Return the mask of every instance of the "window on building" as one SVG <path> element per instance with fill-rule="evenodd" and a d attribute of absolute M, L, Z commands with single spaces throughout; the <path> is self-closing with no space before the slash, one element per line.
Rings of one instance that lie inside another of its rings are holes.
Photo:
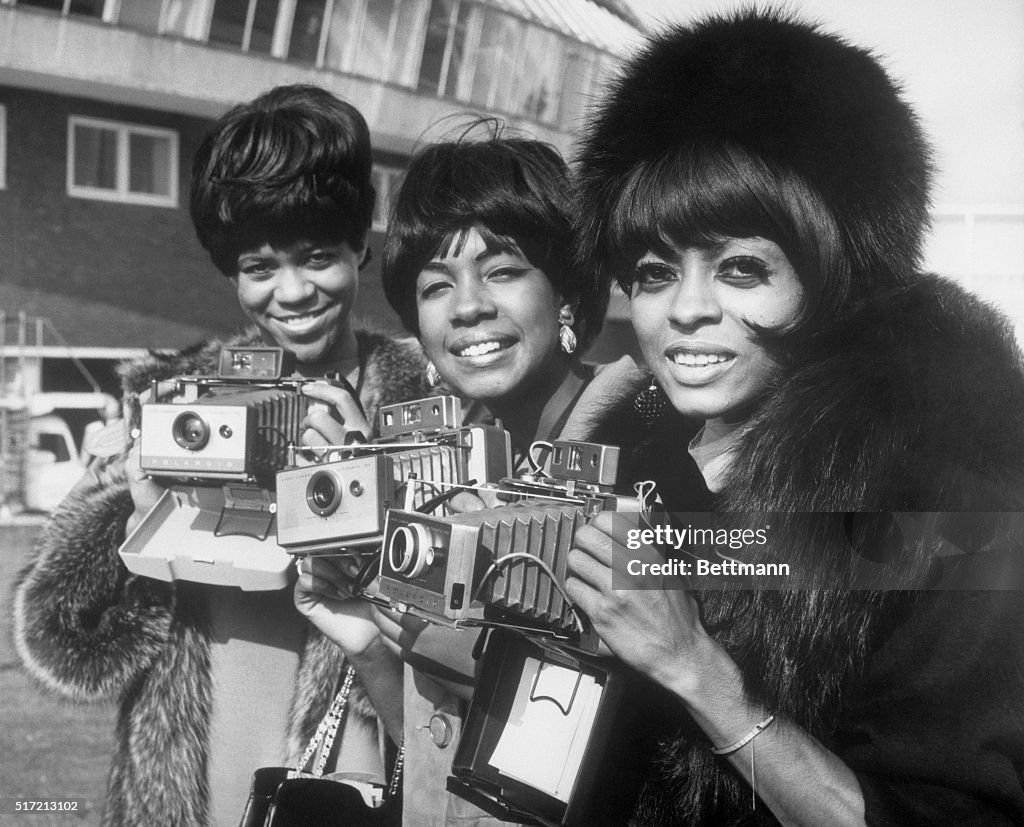
<path fill-rule="evenodd" d="M 522 47 L 520 56 L 516 100 L 511 110 L 526 115 L 539 121 L 552 122 L 557 116 L 564 71 L 564 45 L 562 39 L 554 32 L 535 26 L 529 26 Z"/>
<path fill-rule="evenodd" d="M 470 96 L 472 103 L 490 110 L 509 110 L 511 85 L 508 79 L 515 76 L 519 45 L 523 39 L 524 22 L 491 8 L 484 9 L 476 54 L 476 66 Z"/>
<path fill-rule="evenodd" d="M 425 0 L 399 0 L 394 11 L 394 28 L 397 34 L 394 46 L 389 54 L 388 67 L 385 80 L 409 87 L 415 87 L 420 55 L 427 22 L 428 4 Z"/>
<path fill-rule="evenodd" d="M 320 62 L 320 50 L 327 10 L 327 3 L 323 0 L 296 0 L 295 9 L 290 32 L 288 49 L 286 56 L 290 59 L 316 63 Z"/>
<path fill-rule="evenodd" d="M 365 0 L 334 0 L 329 18 L 329 28 L 323 65 L 327 68 L 343 71 L 350 71 L 354 61 L 356 39 L 365 9 Z"/>
<path fill-rule="evenodd" d="M 7 128 L 6 107 L 0 104 L 0 190 L 6 189 L 7 143 Z"/>
<path fill-rule="evenodd" d="M 162 33 L 195 40 L 205 40 L 208 35 L 211 21 L 212 5 L 212 0 L 163 0 L 159 30 Z M 120 14 L 124 15 L 124 8 Z"/>
<path fill-rule="evenodd" d="M 235 0 L 216 0 L 211 18 L 208 41 L 212 43 L 233 46 L 247 52 L 266 54 L 278 52 L 274 47 L 280 5 L 278 0 L 250 0 L 246 3 Z"/>
<path fill-rule="evenodd" d="M 29 6 L 57 11 L 66 16 L 70 14 L 106 19 L 104 13 L 107 6 L 112 5 L 112 0 L 18 0 L 18 5 Z"/>
<path fill-rule="evenodd" d="M 456 97 L 466 50 L 466 35 L 470 16 L 474 9 L 472 4 L 458 0 L 431 0 L 418 79 L 418 91 Z"/>
<path fill-rule="evenodd" d="M 392 205 L 399 189 L 404 172 L 400 169 L 375 164 L 372 173 L 372 181 L 376 191 L 376 200 L 372 223 L 372 229 L 379 232 L 386 231 Z"/>
<path fill-rule="evenodd" d="M 595 70 L 596 54 L 590 49 L 574 43 L 568 50 L 566 56 L 564 80 L 562 85 L 561 110 L 558 118 L 560 127 L 567 130 L 575 130 L 581 123 L 587 102 L 590 98 L 590 90 Z"/>
<path fill-rule="evenodd" d="M 119 9 L 117 23 L 121 25 L 147 32 L 161 32 L 161 21 L 164 16 L 163 4 L 159 2 L 143 2 L 139 0 L 123 0 Z"/>
<path fill-rule="evenodd" d="M 75 197 L 172 207 L 178 205 L 178 136 L 176 131 L 83 117 L 70 116 L 68 133 L 68 194 Z"/>
<path fill-rule="evenodd" d="M 354 31 L 354 52 L 347 70 L 366 77 L 414 86 L 419 47 L 429 5 L 422 0 L 372 0 L 363 5 L 357 16 L 359 22 L 358 31 Z"/>

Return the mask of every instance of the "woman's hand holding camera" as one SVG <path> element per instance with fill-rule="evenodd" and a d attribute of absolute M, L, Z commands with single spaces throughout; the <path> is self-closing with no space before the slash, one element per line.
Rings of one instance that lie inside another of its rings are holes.
<path fill-rule="evenodd" d="M 627 548 L 625 533 L 630 526 L 611 512 L 602 512 L 575 533 L 574 546 L 567 557 L 570 576 L 566 581 L 567 592 L 591 620 L 602 639 L 619 658 L 662 685 L 674 691 L 685 701 L 696 701 L 705 672 L 701 665 L 708 656 L 716 660 L 718 645 L 705 631 L 700 621 L 697 603 L 689 592 L 676 583 L 657 589 L 649 589 L 649 576 L 631 575 L 626 567 L 633 559 L 647 564 L 665 562 L 658 551 L 647 544 L 635 550 Z M 613 583 L 626 584 L 624 588 L 613 588 Z"/>
<path fill-rule="evenodd" d="M 310 556 L 301 558 L 298 566 L 299 576 L 294 589 L 294 601 L 297 609 L 343 650 L 347 657 L 356 659 L 379 640 L 380 635 L 371 618 L 372 604 L 352 595 L 351 585 L 358 574 L 359 562 L 347 557 Z"/>
<path fill-rule="evenodd" d="M 302 430 L 301 440 L 303 445 L 311 447 L 337 446 L 368 441 L 373 434 L 373 430 L 362 411 L 359 404 L 349 391 L 342 387 L 325 382 L 317 382 L 304 385 L 302 394 L 323 404 L 312 404 L 301 424 Z"/>
<path fill-rule="evenodd" d="M 371 603 L 352 596 L 350 586 L 359 569 L 358 560 L 342 557 L 303 557 L 298 567 L 300 574 L 294 589 L 295 605 L 324 635 L 340 647 L 357 672 L 389 734 L 397 742 L 401 741 L 403 733 L 402 686 L 402 661 L 388 650 L 372 618 L 375 609 Z"/>

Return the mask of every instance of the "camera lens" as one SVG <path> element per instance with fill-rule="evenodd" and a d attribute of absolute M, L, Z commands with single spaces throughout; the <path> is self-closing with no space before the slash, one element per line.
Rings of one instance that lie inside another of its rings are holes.
<path fill-rule="evenodd" d="M 430 545 L 430 535 L 425 525 L 413 523 L 407 526 L 400 526 L 395 529 L 388 541 L 388 560 L 394 572 L 410 578 L 418 576 L 433 560 L 433 550 Z"/>
<path fill-rule="evenodd" d="M 342 497 L 341 486 L 333 473 L 329 471 L 322 470 L 316 472 L 310 477 L 306 490 L 306 500 L 309 507 L 314 513 L 322 517 L 326 517 L 335 512 L 340 504 Z"/>
<path fill-rule="evenodd" d="M 174 421 L 172 428 L 172 435 L 176 443 L 183 448 L 190 451 L 198 451 L 206 445 L 210 436 L 209 426 L 200 415 L 192 411 L 188 411 L 179 415 Z"/>

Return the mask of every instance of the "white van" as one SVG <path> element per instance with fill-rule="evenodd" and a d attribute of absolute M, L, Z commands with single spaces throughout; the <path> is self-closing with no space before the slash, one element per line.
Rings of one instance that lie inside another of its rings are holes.
<path fill-rule="evenodd" d="M 106 393 L 38 393 L 30 398 L 28 406 L 30 415 L 24 496 L 25 509 L 36 511 L 50 511 L 57 507 L 86 471 L 86 460 L 78 449 L 72 432 L 66 420 L 53 411 L 64 409 L 96 411 L 96 420 L 100 422 L 100 413 L 117 407 L 117 401 Z"/>
<path fill-rule="evenodd" d="M 55 509 L 85 473 L 86 465 L 80 458 L 70 428 L 64 419 L 54 414 L 32 416 L 29 422 L 29 435 L 24 496 L 25 508 L 34 511 L 50 511 Z"/>

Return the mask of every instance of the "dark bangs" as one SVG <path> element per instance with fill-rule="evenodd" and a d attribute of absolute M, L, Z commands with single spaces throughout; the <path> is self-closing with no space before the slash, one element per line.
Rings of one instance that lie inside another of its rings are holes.
<path fill-rule="evenodd" d="M 461 252 L 468 229 L 476 228 L 489 249 L 518 253 L 545 274 L 557 292 L 570 304 L 579 300 L 579 289 L 572 262 L 569 172 L 556 149 L 533 140 L 496 138 L 481 141 L 462 140 L 429 145 L 411 161 L 390 218 L 382 265 L 382 282 L 386 296 L 408 330 L 418 333 L 415 283 L 421 270 L 431 259 Z M 577 314 L 580 339 L 586 331 L 600 328 L 600 314 L 587 307 Z"/>
<path fill-rule="evenodd" d="M 628 296 L 632 290 L 636 263 L 648 250 L 667 257 L 677 248 L 712 246 L 727 238 L 763 237 L 777 243 L 794 267 L 805 290 L 804 310 L 794 327 L 799 327 L 827 306 L 838 307 L 849 288 L 849 275 L 836 225 L 824 202 L 795 175 L 769 167 L 766 163 L 731 145 L 681 147 L 678 152 L 634 168 L 610 212 L 604 244 L 605 266 Z"/>
<path fill-rule="evenodd" d="M 301 239 L 335 243 L 345 241 L 355 250 L 362 249 L 370 226 L 375 199 L 369 133 L 364 119 L 355 108 L 319 87 L 297 85 L 279 87 L 227 112 L 211 127 L 193 158 L 190 214 L 201 244 L 208 250 L 214 263 L 228 276 L 236 273 L 238 254 L 266 242 L 280 248 Z"/>

